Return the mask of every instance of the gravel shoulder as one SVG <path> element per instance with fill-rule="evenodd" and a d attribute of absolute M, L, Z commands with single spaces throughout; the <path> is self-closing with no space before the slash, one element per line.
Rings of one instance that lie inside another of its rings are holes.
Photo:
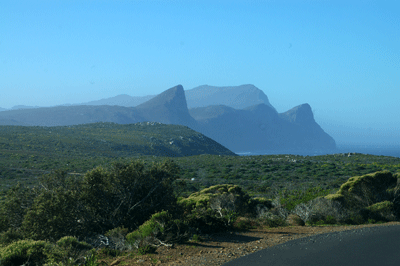
<path fill-rule="evenodd" d="M 357 229 L 381 226 L 400 225 L 400 222 L 390 222 L 390 223 L 367 225 L 347 226 L 294 226 L 274 228 L 263 228 L 253 229 L 247 232 L 231 232 L 208 235 L 202 242 L 189 242 L 177 245 L 171 248 L 165 247 L 158 248 L 155 254 L 141 255 L 136 255 L 130 254 L 113 259 L 102 260 L 108 265 L 175 265 L 181 266 L 185 265 L 209 265 L 211 266 L 222 265 L 226 263 L 261 250 L 283 244 L 289 241 L 312 236 L 335 232 L 339 232 Z"/>

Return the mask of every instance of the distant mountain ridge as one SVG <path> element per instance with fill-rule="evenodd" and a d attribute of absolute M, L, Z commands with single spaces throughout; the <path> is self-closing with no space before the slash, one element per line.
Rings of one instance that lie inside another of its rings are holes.
<path fill-rule="evenodd" d="M 126 94 L 122 94 L 114 97 L 108 98 L 103 99 L 80 104 L 78 105 L 115 105 L 127 107 L 134 107 L 139 105 L 155 97 L 157 95 L 137 96 L 130 96 Z"/>
<path fill-rule="evenodd" d="M 21 105 L 17 105 L 10 108 L 11 109 L 1 108 L 0 106 L 0 113 L 1 111 L 12 110 L 26 109 L 41 108 L 38 106 L 29 106 Z"/>
<path fill-rule="evenodd" d="M 269 103 L 260 103 L 241 109 L 236 109 L 222 104 L 189 109 L 183 86 L 179 85 L 169 89 L 145 102 L 135 107 L 112 106 L 108 105 L 94 106 L 63 106 L 44 108 L 12 110 L 0 112 L 0 121 L 19 123 L 23 125 L 56 126 L 71 125 L 102 122 L 112 122 L 120 124 L 130 124 L 147 121 L 188 126 L 193 129 L 220 143 L 227 148 L 235 152 L 248 151 L 258 151 L 262 150 L 274 152 L 293 151 L 334 150 L 336 146 L 335 141 L 315 122 L 311 107 L 307 104 L 300 105 L 284 113 L 279 114 Z"/>
<path fill-rule="evenodd" d="M 212 105 L 225 105 L 237 109 L 241 109 L 258 104 L 263 103 L 273 108 L 264 92 L 251 84 L 245 84 L 247 85 L 233 86 L 226 86 L 220 87 L 216 86 L 202 85 L 185 91 L 186 101 L 188 109 L 199 107 L 204 107 Z M 158 95 L 136 96 L 131 96 L 126 94 L 122 94 L 116 96 L 79 104 L 65 104 L 60 106 L 69 106 L 86 105 L 90 106 L 107 105 L 113 106 L 134 107 L 138 106 L 157 96 Z M 41 108 L 37 106 L 28 106 L 18 105 L 20 106 L 15 106 L 10 109 L 4 109 L 0 108 L 0 111 L 11 110 L 24 109 Z"/>
<path fill-rule="evenodd" d="M 253 85 L 249 84 L 236 86 L 227 86 L 221 87 L 205 85 L 199 86 L 185 91 L 187 106 L 189 109 L 199 107 L 204 107 L 212 105 L 225 105 L 237 109 L 241 109 L 258 104 L 263 103 L 273 108 L 264 92 Z M 80 104 L 81 105 L 115 105 L 129 107 L 134 107 L 146 102 L 155 97 L 157 95 L 137 96 L 131 96 L 124 94 L 113 97 Z"/>
<path fill-rule="evenodd" d="M 289 152 L 300 151 L 313 151 L 334 150 L 336 146 L 334 139 L 324 132 L 320 126 L 315 121 L 313 117 L 312 112 L 306 116 L 300 112 L 301 119 L 294 122 L 288 121 L 286 113 L 278 114 L 276 110 L 264 104 L 260 104 L 245 109 L 239 110 L 224 106 L 212 106 L 189 109 L 192 116 L 198 120 L 199 127 L 195 129 L 210 137 L 223 145 L 236 152 L 251 151 Z M 297 116 L 296 110 L 303 110 L 299 106 L 291 110 L 290 114 Z"/>
<path fill-rule="evenodd" d="M 258 88 L 251 84 L 245 84 L 247 85 L 218 87 L 216 86 L 202 85 L 186 91 L 186 96 L 188 104 L 189 109 L 199 107 L 204 107 L 212 105 L 225 105 L 231 107 L 235 109 L 242 109 L 251 106 L 263 103 L 275 109 L 270 103 L 268 97 Z"/>

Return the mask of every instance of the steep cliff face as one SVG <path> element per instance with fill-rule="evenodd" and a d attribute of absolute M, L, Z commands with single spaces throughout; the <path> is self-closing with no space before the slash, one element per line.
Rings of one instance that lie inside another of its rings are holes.
<path fill-rule="evenodd" d="M 281 113 L 280 116 L 283 119 L 291 123 L 306 125 L 313 125 L 317 122 L 315 122 L 313 113 L 311 108 L 309 104 L 306 103 L 295 107 L 291 109 L 284 113 Z"/>
<path fill-rule="evenodd" d="M 185 94 L 182 85 L 178 85 L 174 87 L 167 90 L 146 102 L 137 106 L 135 109 L 139 112 L 142 117 L 149 121 L 154 121 L 169 124 L 179 124 L 188 126 L 197 123 L 190 115 L 188 110 L 187 105 Z"/>

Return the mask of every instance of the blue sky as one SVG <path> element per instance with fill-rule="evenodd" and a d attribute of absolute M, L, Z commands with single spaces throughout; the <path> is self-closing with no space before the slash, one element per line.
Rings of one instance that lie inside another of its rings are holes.
<path fill-rule="evenodd" d="M 400 144 L 400 15 L 400 2 L 394 1 L 277 0 L 215 1 L 176 0 L 110 1 L 13 1 L 3 0 L 0 5 L 0 107 L 9 108 L 15 105 L 51 106 L 68 103 L 80 103 L 124 94 L 139 96 L 159 93 L 180 83 L 186 90 L 205 84 L 217 86 L 252 84 L 264 91 L 279 113 L 303 103 L 309 103 L 313 109 L 317 122 L 340 143 L 375 143 Z"/>

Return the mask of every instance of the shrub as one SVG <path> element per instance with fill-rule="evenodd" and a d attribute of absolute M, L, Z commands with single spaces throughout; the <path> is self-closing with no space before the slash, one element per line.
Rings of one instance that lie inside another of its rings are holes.
<path fill-rule="evenodd" d="M 55 247 L 51 251 L 47 253 L 49 263 L 60 263 L 66 265 L 80 265 L 85 263 L 90 254 L 89 250 L 93 247 L 85 242 L 78 241 L 75 237 L 69 236 L 65 236 L 57 241 Z"/>
<path fill-rule="evenodd" d="M 370 218 L 377 221 L 393 221 L 397 219 L 397 218 L 394 212 L 394 203 L 393 203 L 389 201 L 384 201 L 372 205 L 366 208 L 369 212 L 369 218 Z"/>
<path fill-rule="evenodd" d="M 151 167 L 145 168 L 144 164 L 139 162 L 133 162 L 130 164 L 115 163 L 111 169 L 106 169 L 98 168 L 86 174 L 82 186 L 82 199 L 85 206 L 87 206 L 88 218 L 85 222 L 88 227 L 92 229 L 95 228 L 96 232 L 100 232 L 118 227 L 123 226 L 131 230 L 146 221 L 151 215 L 164 209 L 171 209 L 176 202 L 172 184 L 179 174 L 179 168 L 173 161 L 165 161 L 165 162 L 151 165 Z"/>
<path fill-rule="evenodd" d="M 35 196 L 34 191 L 19 184 L 14 187 L 8 190 L 6 195 L 5 200 L 1 201 L 0 206 L 0 232 L 9 230 L 9 228 L 16 229 L 20 228 L 24 217 L 27 211 L 31 206 L 33 202 Z"/>
<path fill-rule="evenodd" d="M 312 211 L 311 204 L 309 203 L 301 203 L 297 205 L 292 212 L 292 213 L 297 215 L 305 222 L 307 222 L 309 219 Z"/>
<path fill-rule="evenodd" d="M 192 194 L 187 198 L 181 198 L 178 202 L 185 211 L 185 218 L 190 226 L 200 233 L 208 233 L 224 231 L 232 228 L 238 216 L 255 215 L 256 209 L 266 205 L 269 206 L 272 202 L 263 198 L 251 199 L 249 195 L 244 192 L 238 185 L 221 184 L 223 185 L 215 185 Z"/>
<path fill-rule="evenodd" d="M 186 214 L 184 218 L 187 222 L 189 226 L 199 233 L 209 233 L 225 231 L 229 228 L 226 226 L 230 223 L 226 219 L 229 217 L 223 216 L 222 217 L 213 210 L 209 208 L 208 209 L 204 208 L 198 207 L 190 211 L 190 213 Z M 232 216 L 228 218 L 233 218 Z"/>
<path fill-rule="evenodd" d="M 24 238 L 22 233 L 18 230 L 17 229 L 9 228 L 7 231 L 0 233 L 0 246 L 6 246 L 16 241 L 21 240 Z"/>
<path fill-rule="evenodd" d="M 109 247 L 120 251 L 126 250 L 130 248 L 130 246 L 126 244 L 126 240 L 125 238 L 128 233 L 128 229 L 124 227 L 118 227 L 116 228 L 115 228 L 106 232 L 105 235 L 108 238 L 109 242 Z"/>
<path fill-rule="evenodd" d="M 287 216 L 286 222 L 288 225 L 295 226 L 304 226 L 305 224 L 305 223 L 301 218 L 301 217 L 295 214 L 289 214 L 288 218 Z"/>
<path fill-rule="evenodd" d="M 281 192 L 281 204 L 285 206 L 285 207 L 288 211 L 292 211 L 297 205 L 303 203 L 303 204 L 308 202 L 318 197 L 324 196 L 328 194 L 330 190 L 319 188 L 321 187 L 313 187 L 313 188 L 294 190 L 289 191 Z"/>
<path fill-rule="evenodd" d="M 162 245 L 167 246 L 171 246 L 170 242 L 171 243 L 178 242 L 188 239 L 189 233 L 189 229 L 185 223 L 179 220 L 173 219 L 171 214 L 166 211 L 162 211 L 153 215 L 150 219 L 143 224 L 136 230 L 126 235 L 127 242 L 133 246 L 138 249 L 138 252 L 143 252 L 149 250 L 153 250 L 149 247 L 157 247 Z"/>
<path fill-rule="evenodd" d="M 136 161 L 127 164 L 115 163 L 109 168 L 98 167 L 88 172 L 82 177 L 69 176 L 64 172 L 58 171 L 40 178 L 40 186 L 31 189 L 18 186 L 10 190 L 5 201 L 0 202 L 0 231 L 6 231 L 10 228 L 20 229 L 24 237 L 36 240 L 48 240 L 55 241 L 63 236 L 74 235 L 83 239 L 109 230 L 114 228 L 123 226 L 131 230 L 135 229 L 153 214 L 164 209 L 172 209 L 176 207 L 176 200 L 173 190 L 173 181 L 177 179 L 179 168 L 174 162 L 168 160 L 162 163 L 155 163 L 147 168 L 143 163 Z"/>
<path fill-rule="evenodd" d="M 187 198 L 182 198 L 179 202 L 183 207 L 189 210 L 201 207 L 204 208 L 211 208 L 217 211 L 224 209 L 228 211 L 233 211 L 237 212 L 241 214 L 247 212 L 248 204 L 250 197 L 237 185 L 222 184 L 220 185 L 215 185 L 192 194 Z"/>
<path fill-rule="evenodd" d="M 271 199 L 267 199 L 263 197 L 254 197 L 256 198 L 251 198 L 248 202 L 248 208 L 252 215 L 257 216 L 259 210 L 263 208 L 265 208 L 269 209 L 273 207 L 272 201 Z"/>
<path fill-rule="evenodd" d="M 233 225 L 233 228 L 239 231 L 244 231 L 248 230 L 252 228 L 256 225 L 256 223 L 252 221 L 248 218 L 244 217 L 240 217 L 238 218 L 237 218 Z"/>
<path fill-rule="evenodd" d="M 0 260 L 2 266 L 28 265 L 42 265 L 46 262 L 47 258 L 47 254 L 52 251 L 53 245 L 49 243 L 44 241 L 24 240 L 20 240 L 0 249 L 0 254 L 1 262 Z"/>
<path fill-rule="evenodd" d="M 364 208 L 376 203 L 390 199 L 393 189 L 397 184 L 397 176 L 387 171 L 383 171 L 375 173 L 352 177 L 348 179 L 349 180 L 342 185 L 337 193 L 326 196 L 327 199 L 338 201 L 343 204 L 346 208 L 353 209 L 357 209 Z"/>
<path fill-rule="evenodd" d="M 288 214 L 286 210 L 280 206 L 277 207 L 273 208 L 272 208 L 268 210 L 266 207 L 262 207 L 258 209 L 257 213 L 258 213 L 257 217 L 261 222 L 269 227 L 277 227 L 281 226 L 286 225 L 286 224 L 285 220 Z"/>
<path fill-rule="evenodd" d="M 49 239 L 50 240 L 55 241 L 66 235 L 75 235 L 79 233 L 79 225 L 76 211 L 77 199 L 78 196 L 73 191 L 66 191 L 60 188 L 53 191 L 43 191 L 40 195 L 36 197 L 32 206 L 27 212 L 21 227 L 26 237 L 37 240 Z"/>
<path fill-rule="evenodd" d="M 271 213 L 267 215 L 266 215 L 263 220 L 263 223 L 269 227 L 276 227 L 285 226 L 286 224 L 286 222 L 284 218 L 278 216 Z"/>
<path fill-rule="evenodd" d="M 197 234 L 193 234 L 190 240 L 190 241 L 197 242 L 202 241 L 202 238 Z"/>
<path fill-rule="evenodd" d="M 340 202 L 334 201 L 321 197 L 313 200 L 309 202 L 311 210 L 309 214 L 308 221 L 313 224 L 319 221 L 323 221 L 326 223 L 341 223 L 345 222 L 348 218 L 348 214 L 346 209 L 342 205 Z"/>

